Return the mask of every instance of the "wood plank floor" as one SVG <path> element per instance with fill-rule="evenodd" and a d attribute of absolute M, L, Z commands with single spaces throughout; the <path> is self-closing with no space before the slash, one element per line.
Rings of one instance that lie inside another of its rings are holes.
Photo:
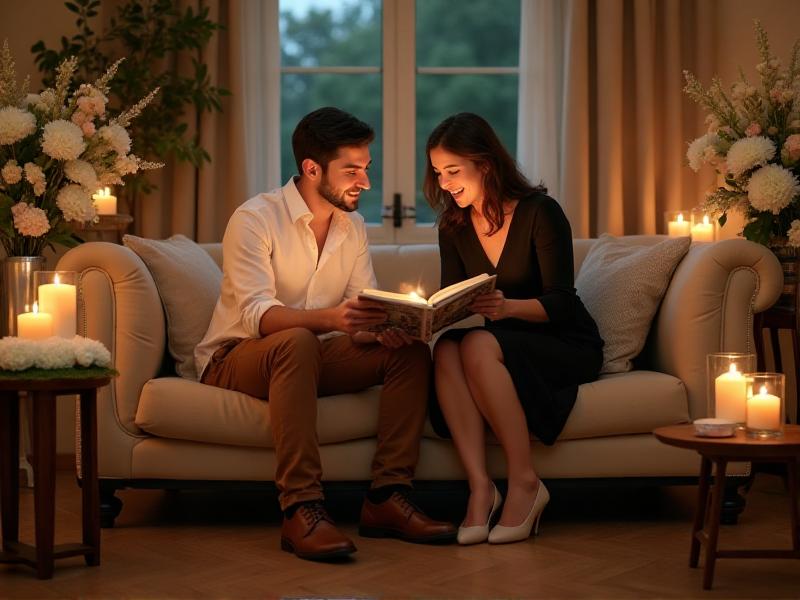
<path fill-rule="evenodd" d="M 125 506 L 115 528 L 103 531 L 102 565 L 89 569 L 78 557 L 57 561 L 54 579 L 38 582 L 30 569 L 0 564 L 0 598 L 270 598 L 274 597 L 439 598 L 800 598 L 800 562 L 789 560 L 718 560 L 713 591 L 701 591 L 702 570 L 688 568 L 689 535 L 696 488 L 688 486 L 642 489 L 553 487 L 551 504 L 544 514 L 540 536 L 523 543 L 501 546 L 419 546 L 396 541 L 364 539 L 357 536 L 358 495 L 340 494 L 330 502 L 334 515 L 360 548 L 352 560 L 334 565 L 301 561 L 279 549 L 279 523 L 273 495 L 253 492 L 172 492 L 130 489 L 119 494 Z M 748 505 L 737 526 L 722 528 L 721 547 L 790 547 L 786 490 L 779 476 L 759 474 L 748 496 Z M 56 543 L 79 540 L 80 494 L 71 472 L 60 472 L 57 481 Z M 425 494 L 419 501 L 433 515 L 459 520 L 463 508 L 464 494 L 450 493 L 444 502 Z M 25 489 L 21 501 L 21 532 L 23 541 L 33 542 L 33 492 Z"/>

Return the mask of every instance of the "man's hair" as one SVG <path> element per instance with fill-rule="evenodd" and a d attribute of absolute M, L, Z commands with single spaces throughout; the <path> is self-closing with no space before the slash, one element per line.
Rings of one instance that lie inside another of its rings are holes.
<path fill-rule="evenodd" d="M 323 107 L 308 114 L 297 124 L 292 136 L 292 146 L 298 172 L 302 174 L 302 162 L 306 159 L 311 159 L 321 165 L 323 172 L 327 169 L 329 162 L 337 157 L 338 148 L 346 146 L 361 146 L 369 144 L 373 141 L 375 134 L 371 126 L 352 115 L 335 107 Z"/>

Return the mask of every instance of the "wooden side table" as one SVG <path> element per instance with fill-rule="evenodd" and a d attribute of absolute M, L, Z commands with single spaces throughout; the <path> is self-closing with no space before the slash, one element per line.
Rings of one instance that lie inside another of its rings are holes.
<path fill-rule="evenodd" d="M 705 559 L 703 589 L 710 589 L 713 582 L 715 562 L 717 558 L 800 558 L 800 517 L 798 513 L 798 465 L 800 461 L 800 425 L 786 425 L 783 437 L 767 439 L 752 439 L 740 430 L 733 437 L 723 438 L 700 437 L 695 435 L 693 424 L 662 427 L 655 430 L 654 435 L 663 443 L 696 451 L 702 456 L 695 517 L 693 526 L 689 565 L 693 568 L 698 567 L 701 545 L 705 545 Z M 719 528 L 727 465 L 731 462 L 787 462 L 792 542 L 792 549 L 718 550 Z M 712 463 L 717 466 L 713 489 L 709 496 Z"/>
<path fill-rule="evenodd" d="M 133 217 L 125 214 L 98 215 L 98 222 L 93 224 L 79 223 L 75 223 L 73 227 L 76 234 L 87 241 L 103 241 L 120 244 L 123 235 L 133 221 Z"/>
<path fill-rule="evenodd" d="M 2 523 L 2 549 L 0 563 L 22 563 L 35 568 L 39 579 L 52 578 L 55 558 L 83 555 L 87 565 L 100 565 L 100 532 L 99 491 L 97 471 L 97 426 L 96 391 L 110 382 L 110 375 L 96 377 L 75 379 L 24 379 L 0 378 L 0 519 Z M 80 395 L 82 481 L 82 514 L 83 542 L 54 546 L 55 506 L 56 400 L 58 395 Z M 19 394 L 22 390 L 27 392 L 33 405 L 33 444 L 35 484 L 34 493 L 35 519 L 35 547 L 19 542 Z"/>

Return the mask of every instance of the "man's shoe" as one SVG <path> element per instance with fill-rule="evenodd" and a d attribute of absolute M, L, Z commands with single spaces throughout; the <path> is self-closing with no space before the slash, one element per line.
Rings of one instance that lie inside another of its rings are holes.
<path fill-rule="evenodd" d="M 311 560 L 325 560 L 345 557 L 357 551 L 356 547 L 352 541 L 338 530 L 321 502 L 311 502 L 300 505 L 291 518 L 284 517 L 281 535 L 281 547 L 284 551 L 291 552 L 300 558 Z"/>
<path fill-rule="evenodd" d="M 409 500 L 407 493 L 395 491 L 386 501 L 376 504 L 367 499 L 363 502 L 360 520 L 359 534 L 364 537 L 380 538 L 385 537 L 397 538 L 414 543 L 447 543 L 455 540 L 457 532 L 456 528 L 453 524 L 434 520 L 425 515 L 420 509 Z"/>

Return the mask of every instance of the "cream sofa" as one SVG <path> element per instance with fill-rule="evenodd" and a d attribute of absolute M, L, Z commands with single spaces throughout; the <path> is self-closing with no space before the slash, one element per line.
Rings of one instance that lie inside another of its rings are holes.
<path fill-rule="evenodd" d="M 252 397 L 169 375 L 165 319 L 155 282 L 141 259 L 126 247 L 94 241 L 70 250 L 57 267 L 81 272 L 82 300 L 79 318 L 80 333 L 101 341 L 110 349 L 120 376 L 99 392 L 98 439 L 104 525 L 110 526 L 121 505 L 113 490 L 128 487 L 180 487 L 220 481 L 243 482 L 272 481 L 275 465 L 267 404 Z M 558 442 L 554 446 L 533 445 L 535 464 L 544 479 L 605 479 L 690 481 L 698 475 L 698 455 L 659 443 L 650 432 L 658 426 L 687 422 L 706 414 L 705 357 L 715 351 L 753 351 L 752 316 L 774 304 L 782 288 L 782 272 L 773 254 L 763 247 L 740 239 L 693 245 L 677 267 L 652 326 L 648 341 L 632 372 L 607 376 L 580 387 L 576 405 Z M 325 481 L 367 481 L 375 443 L 378 387 L 361 392 L 321 398 L 318 405 L 318 427 Z M 437 289 L 439 277 L 438 249 L 435 245 L 373 246 L 373 263 L 382 288 L 395 290 L 403 282 L 420 281 L 425 290 Z M 428 424 L 423 438 L 417 480 L 460 480 L 464 475 L 451 442 L 437 438 Z M 504 477 L 504 461 L 499 446 L 488 448 L 490 473 L 497 478 Z M 574 242 L 576 273 L 595 240 L 581 239 Z M 658 235 L 621 238 L 632 244 L 652 244 L 664 239 Z M 219 264 L 221 260 L 221 244 L 203 246 Z M 739 464 L 735 473 L 746 474 L 749 466 Z"/>

